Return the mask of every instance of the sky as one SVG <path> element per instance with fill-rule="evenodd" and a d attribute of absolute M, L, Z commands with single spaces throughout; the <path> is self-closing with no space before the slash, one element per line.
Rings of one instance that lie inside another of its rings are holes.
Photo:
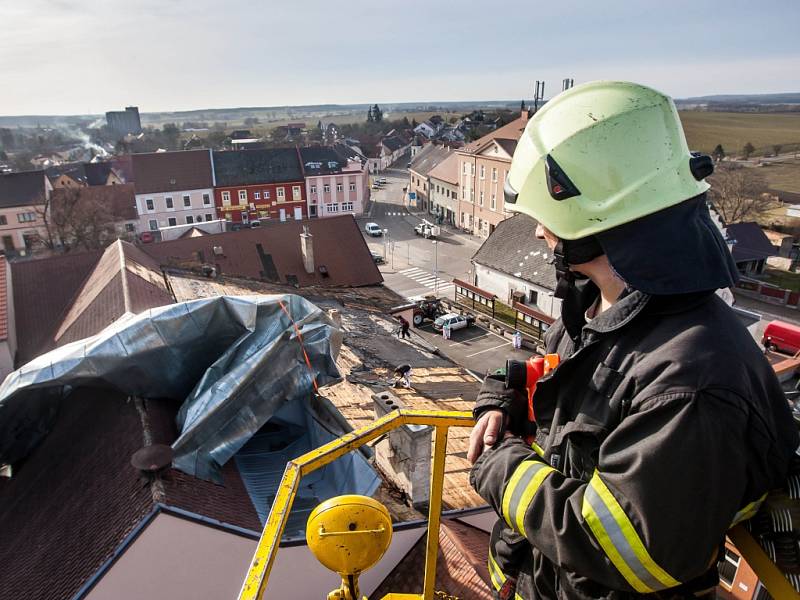
<path fill-rule="evenodd" d="M 0 115 L 65 114 L 97 114 L 135 104 L 144 112 L 247 106 L 453 101 L 531 98 L 535 80 L 546 80 L 546 98 L 561 89 L 561 80 L 569 76 L 577 83 L 598 79 L 631 80 L 657 88 L 677 98 L 722 93 L 800 92 L 800 45 L 795 43 L 800 25 L 800 0 L 607 0 L 511 1 L 377 0 L 301 1 L 248 0 L 0 0 Z"/>

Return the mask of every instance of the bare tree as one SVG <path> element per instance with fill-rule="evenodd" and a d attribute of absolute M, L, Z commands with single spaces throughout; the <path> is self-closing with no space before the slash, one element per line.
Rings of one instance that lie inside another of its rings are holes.
<path fill-rule="evenodd" d="M 43 220 L 47 235 L 42 241 L 49 249 L 65 252 L 80 248 L 87 250 L 103 248 L 116 237 L 113 215 L 108 206 L 95 194 L 85 193 L 86 188 L 61 188 L 54 191 L 37 212 Z"/>
<path fill-rule="evenodd" d="M 765 186 L 762 178 L 753 167 L 748 168 L 736 165 L 719 165 L 714 174 L 709 180 L 711 187 L 709 198 L 726 224 L 730 224 L 751 221 L 756 221 L 778 205 L 769 194 L 764 193 Z"/>

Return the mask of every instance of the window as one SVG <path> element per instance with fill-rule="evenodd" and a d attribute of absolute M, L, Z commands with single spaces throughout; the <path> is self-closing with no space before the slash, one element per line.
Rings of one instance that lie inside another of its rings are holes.
<path fill-rule="evenodd" d="M 239 190 L 238 192 L 238 196 L 239 204 L 246 204 L 247 200 L 247 191 L 245 190 Z"/>
<path fill-rule="evenodd" d="M 538 300 L 538 292 L 534 290 L 529 290 L 528 293 L 528 303 L 534 305 L 536 305 Z"/>
<path fill-rule="evenodd" d="M 341 208 L 343 212 L 352 212 L 353 210 L 353 202 L 344 202 L 341 204 Z"/>
<path fill-rule="evenodd" d="M 127 223 L 126 222 L 125 227 L 126 232 L 132 232 L 135 230 L 134 226 L 135 225 L 131 223 Z M 5 219 L 5 217 L 2 218 Z"/>
<path fill-rule="evenodd" d="M 270 191 L 268 190 L 263 190 L 263 199 L 266 200 L 270 199 Z"/>
<path fill-rule="evenodd" d="M 739 564 L 740 558 L 737 554 L 726 548 L 723 559 L 719 561 L 718 566 L 720 581 L 730 589 L 734 581 Z"/>
<path fill-rule="evenodd" d="M 343 184 L 337 184 L 336 187 L 337 192 L 342 192 L 343 190 Z"/>
<path fill-rule="evenodd" d="M 255 200 L 259 200 L 260 198 L 260 193 L 259 191 L 255 191 L 254 194 L 254 198 Z"/>
<path fill-rule="evenodd" d="M 146 204 L 146 209 L 149 211 L 153 211 L 154 209 L 154 203 L 153 199 L 147 199 L 145 200 Z"/>
<path fill-rule="evenodd" d="M 185 208 L 187 208 L 191 207 L 191 200 L 190 195 L 183 195 L 183 204 Z"/>
<path fill-rule="evenodd" d="M 465 198 L 465 191 L 463 188 L 461 191 L 461 199 L 464 200 Z"/>
<path fill-rule="evenodd" d="M 339 205 L 335 203 L 331 204 L 326 204 L 326 211 L 329 213 L 338 213 L 339 209 Z"/>
<path fill-rule="evenodd" d="M 7 217 L 4 215 L 0 215 L 0 225 L 7 225 Z"/>
<path fill-rule="evenodd" d="M 277 189 L 276 196 L 279 202 L 280 202 L 284 201 L 285 197 L 285 191 L 283 187 L 278 187 Z"/>
<path fill-rule="evenodd" d="M 27 212 L 25 213 L 21 213 L 17 215 L 18 219 L 20 223 L 32 222 L 36 220 L 36 214 L 32 212 Z"/>
<path fill-rule="evenodd" d="M 474 163 L 470 165 L 471 167 L 471 175 L 474 176 L 475 174 L 475 165 Z"/>
<path fill-rule="evenodd" d="M 479 196 L 479 205 L 482 206 L 483 206 L 484 196 L 484 192 L 482 191 L 480 191 Z"/>
<path fill-rule="evenodd" d="M 224 206 L 230 206 L 230 192 L 228 191 L 223 191 L 221 194 L 223 207 Z"/>
<path fill-rule="evenodd" d="M 172 197 L 165 197 L 165 201 L 166 207 L 167 209 L 171 209 L 174 208 L 173 199 Z"/>
<path fill-rule="evenodd" d="M 480 179 L 483 180 L 485 179 L 485 167 L 486 166 L 482 165 L 480 167 Z"/>
<path fill-rule="evenodd" d="M 496 168 L 492 168 L 492 181 L 495 182 L 497 181 L 497 170 Z"/>
<path fill-rule="evenodd" d="M 324 187 L 324 191 L 325 193 L 329 193 L 331 189 L 329 184 L 325 184 Z"/>
<path fill-rule="evenodd" d="M 462 163 L 462 173 L 466 175 L 468 171 L 467 170 L 467 163 L 465 162 L 466 163 Z"/>
<path fill-rule="evenodd" d="M 176 226 L 177 224 L 177 220 L 175 217 L 171 217 L 169 218 L 168 219 L 168 226 Z"/>
<path fill-rule="evenodd" d="M 186 218 L 186 224 L 193 224 L 194 220 L 194 219 L 192 215 L 187 215 Z"/>
<path fill-rule="evenodd" d="M 210 194 L 204 193 L 202 196 L 204 205 L 210 205 Z"/>
<path fill-rule="evenodd" d="M 213 220 L 213 215 L 210 213 L 206 213 L 205 216 L 205 220 L 208 222 Z"/>
<path fill-rule="evenodd" d="M 157 231 L 158 229 L 158 224 L 157 220 L 149 220 L 149 227 L 151 231 Z"/>
<path fill-rule="evenodd" d="M 356 191 L 356 187 L 355 183 L 350 183 L 349 186 L 349 191 L 353 192 Z"/>
<path fill-rule="evenodd" d="M 310 186 L 310 193 L 312 194 L 316 194 L 317 190 L 317 189 L 315 185 L 311 185 L 313 186 Z"/>
<path fill-rule="evenodd" d="M 292 197 L 293 201 L 298 201 L 302 199 L 301 186 L 293 186 L 292 189 Z"/>
<path fill-rule="evenodd" d="M 496 194 L 494 193 L 492 193 L 491 200 L 491 210 L 495 210 L 496 208 Z"/>

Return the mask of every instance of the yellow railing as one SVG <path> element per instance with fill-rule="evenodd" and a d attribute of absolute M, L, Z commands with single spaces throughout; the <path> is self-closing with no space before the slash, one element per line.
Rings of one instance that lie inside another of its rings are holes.
<path fill-rule="evenodd" d="M 423 425 L 435 428 L 426 550 L 426 561 L 422 596 L 411 594 L 391 594 L 386 598 L 433 600 L 434 594 L 444 474 L 448 429 L 452 427 L 470 427 L 475 423 L 470 412 L 412 410 L 403 409 L 392 412 L 370 424 L 354 431 L 288 462 L 245 580 L 239 595 L 239 600 L 262 600 L 268 580 L 301 478 L 394 429 L 404 425 Z M 730 539 L 773 597 L 783 599 L 800 598 L 788 581 L 759 545 L 741 524 L 728 531 Z"/>
<path fill-rule="evenodd" d="M 439 531 L 448 429 L 452 427 L 471 427 L 474 422 L 470 412 L 427 411 L 401 409 L 390 413 L 371 424 L 356 430 L 288 462 L 281 482 L 239 596 L 239 600 L 260 600 L 263 596 L 287 521 L 302 477 L 396 428 L 405 425 L 416 425 L 431 426 L 435 428 L 429 509 L 425 572 L 422 596 L 409 595 L 403 597 L 433 600 L 439 537 Z"/>

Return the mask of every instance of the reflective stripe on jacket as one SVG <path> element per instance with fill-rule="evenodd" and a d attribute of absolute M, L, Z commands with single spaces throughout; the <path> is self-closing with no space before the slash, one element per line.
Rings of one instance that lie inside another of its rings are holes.
<path fill-rule="evenodd" d="M 713 586 L 718 549 L 730 524 L 753 514 L 766 491 L 781 483 L 798 440 L 788 406 L 769 364 L 733 312 L 712 294 L 655 299 L 634 291 L 585 326 L 579 339 L 571 340 L 559 321 L 548 331 L 547 350 L 561 354 L 561 366 L 538 382 L 535 398 L 538 454 L 520 438 L 512 438 L 483 453 L 472 469 L 471 483 L 500 515 L 502 531 L 493 536 L 494 561 L 500 572 L 515 575 L 520 598 L 633 598 L 659 591 L 659 597 L 692 597 Z M 512 415 L 511 431 L 519 433 L 522 398 L 487 381 L 476 403 L 476 413 L 497 407 Z"/>

